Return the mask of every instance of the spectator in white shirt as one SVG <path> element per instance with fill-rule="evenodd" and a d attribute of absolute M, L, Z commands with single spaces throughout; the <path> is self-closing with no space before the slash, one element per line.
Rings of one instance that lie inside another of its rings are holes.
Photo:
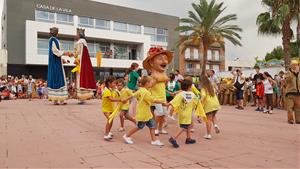
<path fill-rule="evenodd" d="M 243 100 L 244 91 L 245 77 L 244 77 L 241 69 L 237 68 L 236 68 L 231 72 L 234 76 L 234 86 L 236 94 L 236 98 L 238 103 L 237 109 L 242 110 L 244 109 Z"/>
<path fill-rule="evenodd" d="M 175 74 L 175 81 L 180 83 L 180 82 L 184 80 L 183 76 L 181 75 L 179 70 L 176 70 L 174 74 Z"/>
<path fill-rule="evenodd" d="M 277 85 L 276 84 L 276 82 L 268 72 L 264 72 L 263 75 L 264 81 L 263 79 L 264 89 L 266 104 L 266 110 L 262 111 L 265 113 L 267 113 L 272 114 L 273 108 L 273 86 Z"/>

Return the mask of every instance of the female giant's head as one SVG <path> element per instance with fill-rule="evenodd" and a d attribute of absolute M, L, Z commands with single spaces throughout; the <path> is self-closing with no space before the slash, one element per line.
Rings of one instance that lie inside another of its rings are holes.
<path fill-rule="evenodd" d="M 76 40 L 81 39 L 85 39 L 86 38 L 85 35 L 85 29 L 79 28 L 77 28 Z"/>

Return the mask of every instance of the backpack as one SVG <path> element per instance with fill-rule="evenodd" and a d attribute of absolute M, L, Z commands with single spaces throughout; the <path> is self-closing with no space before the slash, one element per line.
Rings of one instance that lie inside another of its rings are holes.
<path fill-rule="evenodd" d="M 235 80 L 234 86 L 237 90 L 241 90 L 245 83 L 245 82 L 241 84 L 240 82 L 239 84 L 238 77 L 240 76 L 237 76 L 236 81 Z"/>

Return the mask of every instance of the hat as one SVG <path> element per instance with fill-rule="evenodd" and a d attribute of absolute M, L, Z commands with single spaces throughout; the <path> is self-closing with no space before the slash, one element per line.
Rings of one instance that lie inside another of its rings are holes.
<path fill-rule="evenodd" d="M 296 60 L 292 60 L 290 64 L 290 65 L 294 65 L 294 64 L 298 65 L 300 63 Z"/>
<path fill-rule="evenodd" d="M 148 52 L 147 54 L 147 58 L 143 61 L 143 65 L 144 69 L 148 69 L 147 70 L 151 68 L 150 61 L 152 59 L 156 56 L 162 54 L 166 55 L 168 60 L 168 64 L 170 64 L 172 62 L 173 56 L 173 52 L 171 51 L 165 50 L 161 47 L 151 47 Z"/>

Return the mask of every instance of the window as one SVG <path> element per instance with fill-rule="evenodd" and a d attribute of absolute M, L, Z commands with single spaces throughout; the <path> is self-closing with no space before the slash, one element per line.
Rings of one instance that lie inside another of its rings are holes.
<path fill-rule="evenodd" d="M 213 65 L 213 69 L 215 72 L 219 72 L 220 70 L 220 66 L 218 65 Z"/>
<path fill-rule="evenodd" d="M 191 63 L 187 63 L 186 66 L 187 69 L 192 69 L 193 68 L 193 64 Z"/>
<path fill-rule="evenodd" d="M 209 50 L 207 52 L 207 60 L 212 60 L 212 52 L 213 51 Z"/>
<path fill-rule="evenodd" d="M 159 42 L 167 42 L 167 37 L 168 31 L 166 29 L 158 28 L 157 29 L 156 33 L 157 31 L 157 39 L 155 39 Z"/>
<path fill-rule="evenodd" d="M 220 61 L 220 51 L 219 50 L 215 50 L 214 55 L 215 53 L 215 59 L 216 61 Z"/>
<path fill-rule="evenodd" d="M 206 70 L 209 70 L 210 69 L 210 65 L 207 64 L 206 66 Z"/>
<path fill-rule="evenodd" d="M 186 72 L 191 73 L 193 69 L 193 64 L 191 63 L 187 63 L 186 66 Z"/>
<path fill-rule="evenodd" d="M 93 18 L 83 17 L 79 17 L 79 26 L 88 27 L 94 27 L 94 19 Z"/>
<path fill-rule="evenodd" d="M 127 24 L 125 23 L 118 22 L 114 22 L 114 30 L 117 31 L 127 32 Z"/>
<path fill-rule="evenodd" d="M 58 12 L 57 16 L 56 21 L 57 19 L 57 23 L 65 24 L 69 24 L 73 25 L 74 21 L 73 23 L 73 16 L 72 15 L 64 14 L 59 14 Z"/>
<path fill-rule="evenodd" d="M 95 57 L 97 52 L 98 46 L 97 48 L 98 44 L 90 43 L 87 44 L 87 45 L 90 57 Z"/>
<path fill-rule="evenodd" d="M 47 39 L 41 39 L 39 38 L 37 42 L 37 51 L 38 55 L 48 55 L 49 47 L 48 48 L 49 43 Z"/>
<path fill-rule="evenodd" d="M 190 59 L 190 48 L 186 48 L 185 53 L 185 57 L 186 59 Z"/>
<path fill-rule="evenodd" d="M 66 41 L 62 40 L 60 41 L 61 45 L 61 50 L 68 51 L 73 51 L 74 49 L 74 42 L 72 41 Z"/>
<path fill-rule="evenodd" d="M 141 32 L 141 26 L 139 25 L 128 24 L 128 32 L 133 33 L 135 33 L 140 34 Z"/>
<path fill-rule="evenodd" d="M 200 69 L 200 64 L 196 64 L 196 69 Z"/>
<path fill-rule="evenodd" d="M 110 27 L 110 21 L 106 20 L 96 19 L 95 22 L 95 27 L 101 29 L 108 29 L 109 31 Z"/>
<path fill-rule="evenodd" d="M 198 49 L 194 48 L 193 52 L 194 51 L 193 55 L 194 53 L 194 59 L 199 59 L 199 56 Z"/>
<path fill-rule="evenodd" d="M 110 44 L 99 44 L 99 48 L 101 51 L 103 59 L 104 58 L 112 58 L 112 53 L 110 51 Z"/>
<path fill-rule="evenodd" d="M 114 45 L 114 58 L 117 59 L 124 59 L 128 60 L 129 58 L 129 54 L 127 50 L 127 47 L 125 46 L 120 45 L 116 45 L 115 47 Z"/>
<path fill-rule="evenodd" d="M 151 41 L 156 41 L 156 28 L 150 27 L 144 27 L 144 34 L 146 35 L 150 35 L 151 39 Z"/>
<path fill-rule="evenodd" d="M 35 19 L 39 21 L 43 21 L 50 22 L 54 23 L 54 15 L 55 13 L 43 11 L 36 10 L 35 15 Z"/>

